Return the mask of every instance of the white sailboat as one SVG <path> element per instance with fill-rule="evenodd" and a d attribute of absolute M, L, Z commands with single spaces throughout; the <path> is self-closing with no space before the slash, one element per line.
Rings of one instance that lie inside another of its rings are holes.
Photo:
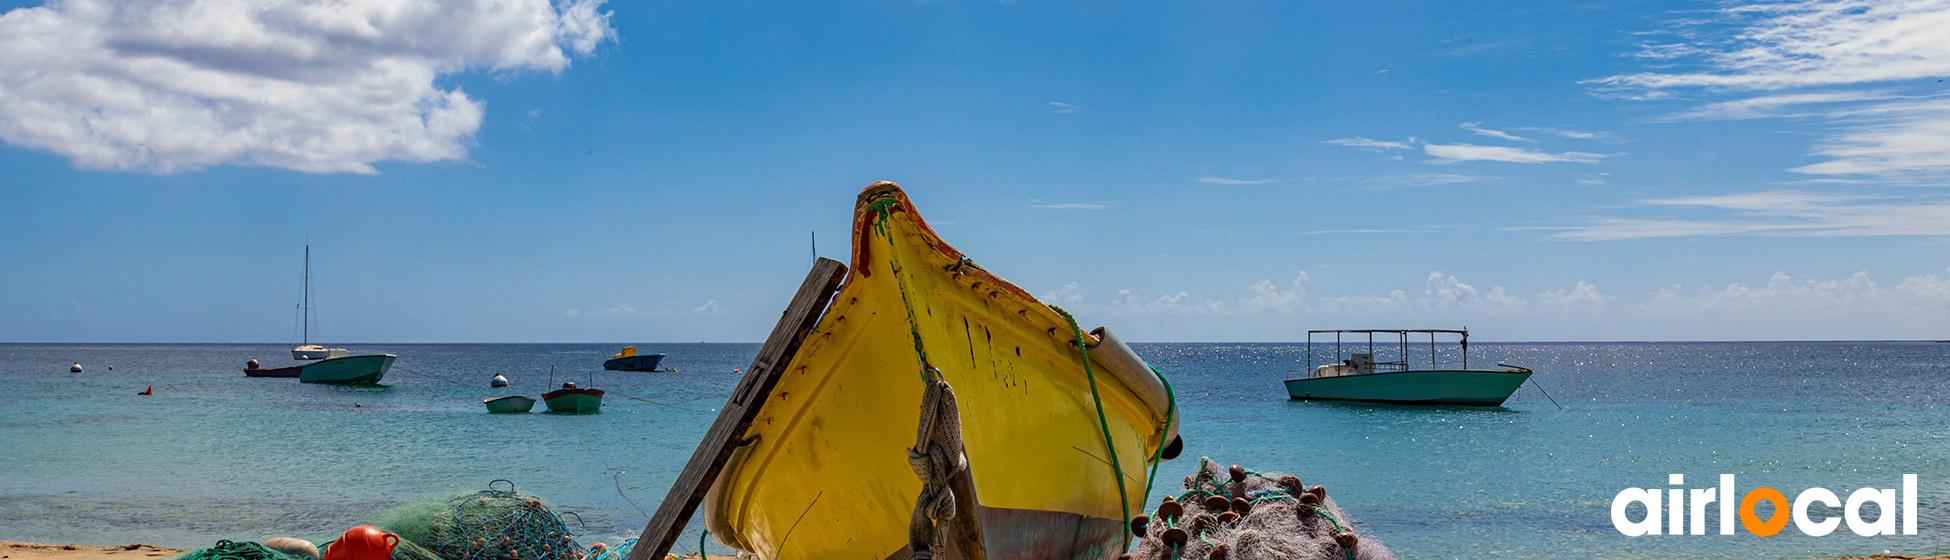
<path fill-rule="evenodd" d="M 322 360 L 331 358 L 344 357 L 348 355 L 346 349 L 331 349 L 319 344 L 309 343 L 310 312 L 313 308 L 310 290 L 310 272 L 309 245 L 305 250 L 304 290 L 300 305 L 303 315 L 301 320 L 302 324 L 302 336 L 300 344 L 292 349 L 292 358 L 298 360 Z"/>

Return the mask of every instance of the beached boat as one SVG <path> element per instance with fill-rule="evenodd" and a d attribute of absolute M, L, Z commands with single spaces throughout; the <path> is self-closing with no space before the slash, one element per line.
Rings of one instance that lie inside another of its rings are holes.
<path fill-rule="evenodd" d="M 661 360 L 666 356 L 662 353 L 638 354 L 635 346 L 628 346 L 604 363 L 604 369 L 609 370 L 634 371 L 655 371 Z"/>
<path fill-rule="evenodd" d="M 1531 369 L 1499 363 L 1505 369 L 1468 369 L 1468 330 L 1409 329 L 1401 330 L 1308 330 L 1308 367 L 1306 377 L 1284 381 L 1290 397 L 1295 400 L 1343 400 L 1428 405 L 1499 406 L 1533 374 Z M 1314 334 L 1335 333 L 1334 363 L 1313 366 Z M 1460 352 L 1451 356 L 1447 363 L 1438 357 L 1435 338 L 1440 334 L 1460 334 Z M 1399 338 L 1394 344 L 1382 343 L 1382 350 L 1395 345 L 1397 361 L 1375 362 L 1375 334 L 1393 334 Z M 1429 361 L 1425 364 L 1411 363 L 1411 354 L 1419 354 L 1420 344 L 1411 349 L 1409 334 L 1429 334 Z M 1350 352 L 1342 359 L 1343 334 L 1366 334 L 1365 347 L 1348 344 L 1356 349 L 1366 348 L 1366 352 Z"/>
<path fill-rule="evenodd" d="M 352 385 L 375 384 L 379 382 L 397 357 L 390 354 L 379 354 L 331 358 L 299 366 L 300 370 L 299 381 L 305 383 L 314 383 Z"/>
<path fill-rule="evenodd" d="M 573 383 L 565 383 L 564 388 L 544 393 L 543 398 L 549 412 L 560 413 L 594 413 L 599 412 L 604 391 L 599 389 L 575 387 Z"/>
<path fill-rule="evenodd" d="M 301 341 L 299 345 L 294 347 L 291 352 L 293 360 L 320 360 L 343 357 L 349 355 L 345 349 L 333 349 L 317 344 L 309 343 L 310 312 L 313 308 L 310 290 L 310 272 L 309 245 L 305 249 L 305 264 L 303 280 L 304 289 L 299 306 L 302 312 L 301 321 Z"/>
<path fill-rule="evenodd" d="M 484 404 L 490 413 L 526 413 L 531 411 L 536 401 L 532 398 L 524 396 L 505 396 L 501 397 L 483 399 Z"/>
<path fill-rule="evenodd" d="M 703 518 L 713 539 L 765 559 L 910 557 L 909 525 L 924 486 L 910 462 L 926 394 L 937 378 L 951 386 L 967 468 L 949 479 L 958 512 L 949 551 L 980 549 L 987 559 L 1110 559 L 1125 550 L 1129 518 L 1141 512 L 1147 497 L 1147 472 L 1157 460 L 1177 455 L 1176 421 L 1168 385 L 1125 345 L 1102 328 L 1083 333 L 1069 317 L 976 265 L 930 230 L 897 184 L 881 182 L 860 193 L 855 207 L 851 264 L 844 283 L 802 342 L 788 351 L 775 385 L 760 404 L 749 427 L 731 438 L 739 444 L 702 499 Z M 966 488 L 955 487 L 954 477 L 973 478 Z"/>

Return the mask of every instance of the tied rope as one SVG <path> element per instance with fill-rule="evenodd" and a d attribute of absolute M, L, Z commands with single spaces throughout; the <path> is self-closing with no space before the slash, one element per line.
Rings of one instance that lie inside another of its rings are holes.
<path fill-rule="evenodd" d="M 1131 527 L 1127 491 L 1125 485 L 1125 475 L 1121 468 L 1121 462 L 1116 450 L 1095 378 L 1089 362 L 1088 349 L 1079 326 L 1071 314 L 1061 308 L 1050 306 L 1066 319 L 1072 328 L 1089 384 L 1093 401 L 1109 455 L 1109 462 L 1113 469 L 1120 499 L 1120 514 L 1122 518 L 1122 550 L 1130 549 Z"/>
<path fill-rule="evenodd" d="M 945 555 L 949 525 L 945 522 L 956 516 L 955 498 L 947 480 L 968 466 L 962 443 L 959 416 L 952 387 L 942 378 L 939 370 L 931 366 L 923 366 L 922 374 L 927 383 L 922 402 L 915 446 L 906 450 L 910 466 L 923 483 L 910 524 L 910 547 L 914 560 L 926 560 Z"/>

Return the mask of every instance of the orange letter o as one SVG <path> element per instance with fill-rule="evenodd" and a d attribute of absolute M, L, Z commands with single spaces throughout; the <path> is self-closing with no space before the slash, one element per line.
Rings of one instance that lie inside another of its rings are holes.
<path fill-rule="evenodd" d="M 1751 491 L 1743 497 L 1739 510 L 1740 522 L 1748 531 L 1758 536 L 1771 536 L 1778 533 L 1786 526 L 1789 519 L 1789 505 L 1783 493 L 1775 489 L 1762 487 Z M 1772 501 L 1775 505 L 1773 513 L 1766 522 L 1761 522 L 1756 515 L 1754 507 L 1760 500 Z"/>

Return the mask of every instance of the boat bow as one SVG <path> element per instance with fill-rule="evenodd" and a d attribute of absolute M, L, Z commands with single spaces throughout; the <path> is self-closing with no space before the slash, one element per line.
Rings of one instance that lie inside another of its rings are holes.
<path fill-rule="evenodd" d="M 1143 509 L 1150 467 L 1176 435 L 1176 414 L 1167 383 L 1120 341 L 1101 328 L 1086 334 L 1066 315 L 975 264 L 930 229 L 898 186 L 882 181 L 862 191 L 856 204 L 851 265 L 846 281 L 788 365 L 703 502 L 708 530 L 723 544 L 768 558 L 904 557 L 908 552 L 908 523 L 922 485 L 909 464 L 906 449 L 914 443 L 924 389 L 924 366 L 936 367 L 955 392 L 964 449 L 973 485 L 977 516 L 987 558 L 1113 558 L 1122 550 L 1126 519 Z"/>

